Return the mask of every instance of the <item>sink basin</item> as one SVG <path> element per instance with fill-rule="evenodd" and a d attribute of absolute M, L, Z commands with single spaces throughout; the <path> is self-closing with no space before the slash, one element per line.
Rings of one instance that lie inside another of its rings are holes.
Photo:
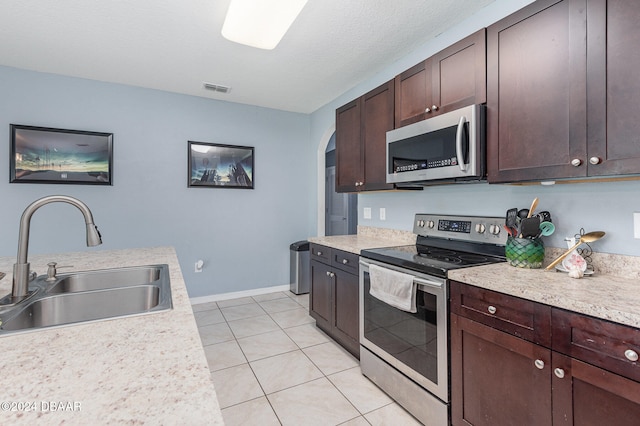
<path fill-rule="evenodd" d="M 0 314 L 0 335 L 19 332 L 31 331 L 43 328 L 76 324 L 92 321 L 98 321 L 121 317 L 153 313 L 171 309 L 172 304 L 168 265 L 153 265 L 136 267 L 80 272 L 62 275 L 52 282 L 46 282 L 46 276 L 41 276 L 34 280 L 32 286 L 38 290 L 31 299 Z"/>
<path fill-rule="evenodd" d="M 59 278 L 47 289 L 47 293 L 52 294 L 125 287 L 148 284 L 154 284 L 159 281 L 162 270 L 162 266 L 145 266 L 126 268 L 112 269 L 59 275 Z"/>

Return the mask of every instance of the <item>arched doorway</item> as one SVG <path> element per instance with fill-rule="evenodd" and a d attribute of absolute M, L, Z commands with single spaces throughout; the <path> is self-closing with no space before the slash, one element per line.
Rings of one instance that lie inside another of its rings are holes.
<path fill-rule="evenodd" d="M 357 234 L 357 194 L 335 193 L 336 166 L 335 159 L 335 131 L 331 136 L 325 152 L 325 236 Z"/>

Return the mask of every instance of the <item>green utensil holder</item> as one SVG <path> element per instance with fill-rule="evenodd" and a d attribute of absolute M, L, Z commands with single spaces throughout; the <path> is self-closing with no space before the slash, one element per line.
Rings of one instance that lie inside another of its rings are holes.
<path fill-rule="evenodd" d="M 509 236 L 506 243 L 505 252 L 506 258 L 510 265 L 516 267 L 534 269 L 538 269 L 542 267 L 545 253 L 544 245 L 541 239 L 537 238 L 516 238 Z"/>

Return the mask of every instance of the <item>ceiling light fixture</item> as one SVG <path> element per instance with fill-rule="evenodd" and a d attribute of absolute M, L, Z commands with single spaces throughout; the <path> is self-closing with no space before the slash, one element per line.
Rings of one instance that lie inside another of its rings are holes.
<path fill-rule="evenodd" d="M 222 29 L 222 35 L 228 40 L 253 47 L 270 50 L 276 47 L 293 22 L 297 17 L 307 2 L 306 0 L 232 0 L 229 7 Z"/>

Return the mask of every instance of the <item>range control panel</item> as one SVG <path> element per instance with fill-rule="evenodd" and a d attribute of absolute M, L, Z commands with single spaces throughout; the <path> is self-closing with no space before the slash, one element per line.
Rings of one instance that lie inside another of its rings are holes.
<path fill-rule="evenodd" d="M 445 215 L 421 214 L 416 214 L 414 222 L 413 232 L 418 235 L 451 239 L 456 240 L 487 243 L 506 245 L 507 233 L 503 227 L 505 221 L 504 217 L 453 216 Z"/>

